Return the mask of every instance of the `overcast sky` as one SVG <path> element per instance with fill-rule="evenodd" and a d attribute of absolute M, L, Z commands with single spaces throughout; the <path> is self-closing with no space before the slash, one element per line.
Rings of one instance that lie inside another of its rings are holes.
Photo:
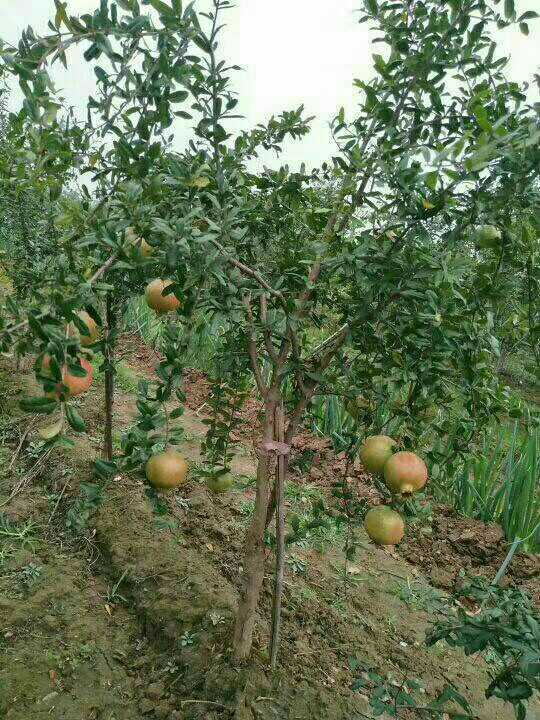
<path fill-rule="evenodd" d="M 237 0 L 237 7 L 227 13 L 228 24 L 223 49 L 227 59 L 244 67 L 245 71 L 237 75 L 235 85 L 241 96 L 241 110 L 247 127 L 263 122 L 272 114 L 304 104 L 308 114 L 317 117 L 311 135 L 301 142 L 288 145 L 282 160 L 296 166 L 301 159 L 311 166 L 318 165 L 333 153 L 333 145 L 327 125 L 339 107 L 353 108 L 355 96 L 352 85 L 353 78 L 369 79 L 372 48 L 366 26 L 357 24 L 354 13 L 361 5 L 360 0 Z M 531 34 L 527 38 L 514 28 L 498 33 L 502 51 L 511 58 L 507 76 L 518 81 L 531 80 L 540 65 L 540 20 L 531 21 Z M 37 32 L 45 33 L 47 20 L 54 15 L 54 0 L 0 0 L 0 37 L 15 43 L 24 28 L 30 24 Z M 72 54 L 68 73 L 59 64 L 52 74 L 67 100 L 83 113 L 87 96 L 94 88 L 94 75 L 79 54 Z M 68 10 L 73 14 L 91 11 L 98 6 L 99 0 L 68 0 Z M 518 13 L 538 8 L 540 0 L 515 0 Z M 20 101 L 20 93 L 12 94 L 11 104 L 14 109 Z"/>

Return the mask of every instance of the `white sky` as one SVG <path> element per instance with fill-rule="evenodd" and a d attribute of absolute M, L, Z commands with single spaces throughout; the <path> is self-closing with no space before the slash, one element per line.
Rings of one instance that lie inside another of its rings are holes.
<path fill-rule="evenodd" d="M 369 79 L 371 72 L 371 53 L 379 49 L 370 46 L 370 36 L 365 25 L 357 25 L 355 12 L 361 5 L 361 0 L 237 0 L 237 7 L 227 13 L 227 28 L 222 51 L 227 60 L 242 66 L 246 70 L 236 75 L 235 87 L 242 98 L 238 109 L 246 118 L 242 124 L 247 128 L 264 121 L 272 114 L 305 104 L 307 114 L 317 116 L 311 134 L 302 141 L 288 144 L 281 159 L 296 167 L 303 159 L 309 167 L 318 165 L 333 153 L 334 148 L 327 125 L 340 106 L 350 109 L 354 108 L 355 96 L 352 85 L 353 78 Z M 508 29 L 498 34 L 502 52 L 511 56 L 507 76 L 518 81 L 531 80 L 540 65 L 540 19 L 530 21 L 531 34 L 527 38 L 516 29 Z M 23 29 L 30 25 L 39 33 L 47 33 L 46 21 L 54 15 L 54 0 L 0 0 L 0 37 L 15 43 Z M 68 73 L 58 64 L 52 74 L 68 103 L 84 112 L 87 95 L 93 91 L 95 77 L 79 53 L 72 53 Z M 68 13 L 77 14 L 95 10 L 100 0 L 68 0 Z M 515 0 L 518 14 L 531 9 L 540 10 L 540 0 Z M 20 101 L 20 92 L 14 92 L 10 102 L 14 109 Z M 534 86 L 532 92 L 538 95 Z"/>

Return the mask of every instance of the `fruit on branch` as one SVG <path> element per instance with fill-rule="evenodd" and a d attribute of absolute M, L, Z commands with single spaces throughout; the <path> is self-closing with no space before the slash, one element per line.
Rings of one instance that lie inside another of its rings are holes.
<path fill-rule="evenodd" d="M 72 337 L 79 337 L 80 344 L 85 347 L 88 347 L 98 341 L 100 329 L 94 319 L 85 311 L 83 310 L 76 313 L 79 319 L 84 323 L 88 330 L 88 335 L 84 334 L 77 329 L 73 322 L 68 327 L 68 334 Z"/>
<path fill-rule="evenodd" d="M 188 464 L 182 455 L 171 449 L 164 451 L 150 457 L 146 464 L 145 470 L 148 481 L 154 488 L 162 490 L 170 490 L 185 484 L 188 470 Z"/>
<path fill-rule="evenodd" d="M 140 254 L 144 259 L 150 256 L 154 253 L 154 247 L 147 243 L 145 239 L 140 237 L 136 235 L 134 228 L 128 227 L 125 232 L 125 237 L 128 243 L 137 247 Z"/>
<path fill-rule="evenodd" d="M 485 249 L 495 249 L 499 247 L 502 237 L 501 231 L 496 227 L 492 225 L 483 225 L 478 227 L 474 230 L 473 237 L 476 246 Z"/>
<path fill-rule="evenodd" d="M 372 541 L 381 545 L 394 545 L 399 543 L 403 539 L 405 532 L 405 525 L 403 520 L 399 514 L 388 506 L 378 506 L 369 510 L 365 517 L 364 524 L 365 529 Z"/>
<path fill-rule="evenodd" d="M 396 443 L 391 437 L 382 435 L 367 437 L 360 451 L 360 457 L 363 464 L 367 471 L 374 474 L 382 473 L 385 464 L 393 453 Z"/>
<path fill-rule="evenodd" d="M 384 477 L 387 487 L 394 493 L 410 494 L 419 491 L 426 485 L 428 478 L 428 472 L 427 467 L 423 460 L 414 453 L 407 451 L 401 451 L 393 455 L 389 458 L 384 466 Z"/>
<path fill-rule="evenodd" d="M 225 474 L 212 476 L 207 477 L 206 484 L 210 491 L 216 494 L 219 494 L 227 492 L 230 489 L 234 483 L 234 479 L 230 473 Z"/>
<path fill-rule="evenodd" d="M 163 291 L 173 283 L 169 280 L 164 280 L 157 278 L 150 282 L 147 286 L 145 292 L 145 296 L 148 306 L 159 314 L 163 314 L 174 311 L 180 306 L 180 302 L 172 292 L 164 296 Z"/>
<path fill-rule="evenodd" d="M 93 381 L 93 368 L 90 362 L 84 358 L 78 359 L 81 366 L 86 373 L 83 377 L 70 373 L 67 366 L 63 366 L 62 371 L 62 381 L 58 383 L 55 390 L 48 393 L 49 396 L 61 399 L 65 399 L 78 396 L 88 391 Z M 44 374 L 48 374 L 51 360 L 50 356 L 45 355 L 42 360 L 41 367 Z"/>

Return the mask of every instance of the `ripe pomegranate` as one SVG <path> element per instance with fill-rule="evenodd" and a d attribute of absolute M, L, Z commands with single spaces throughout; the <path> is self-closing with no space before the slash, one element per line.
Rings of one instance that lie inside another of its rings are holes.
<path fill-rule="evenodd" d="M 99 339 L 99 328 L 97 324 L 87 311 L 82 310 L 77 313 L 77 316 L 81 319 L 88 329 L 89 335 L 86 335 L 82 333 L 78 333 L 80 337 L 80 344 L 85 347 L 92 345 Z M 77 333 L 78 331 L 74 328 Z"/>
<path fill-rule="evenodd" d="M 403 520 L 399 514 L 387 506 L 378 506 L 369 510 L 365 517 L 364 524 L 366 531 L 373 542 L 382 545 L 394 545 L 399 543 L 403 539 L 405 532 L 405 525 Z"/>
<path fill-rule="evenodd" d="M 410 494 L 422 489 L 426 485 L 428 478 L 428 471 L 426 465 L 423 460 L 414 453 L 406 451 L 402 451 L 395 454 L 389 458 L 384 467 L 384 476 L 386 484 L 392 492 L 406 494 Z"/>
<path fill-rule="evenodd" d="M 154 252 L 154 247 L 147 243 L 145 239 L 137 236 L 133 227 L 128 227 L 125 232 L 125 237 L 129 244 L 134 245 L 138 248 L 140 255 L 145 258 L 151 256 Z"/>
<path fill-rule="evenodd" d="M 84 358 L 80 358 L 80 364 L 87 373 L 83 378 L 70 373 L 66 365 L 62 367 L 62 382 L 57 384 L 56 389 L 48 394 L 59 399 L 66 399 L 70 397 L 75 397 L 84 393 L 89 389 L 93 381 L 93 368 L 90 362 Z M 50 366 L 51 359 L 49 355 L 44 355 L 41 364 L 42 371 L 46 374 Z"/>
<path fill-rule="evenodd" d="M 147 461 L 145 469 L 147 478 L 150 484 L 154 487 L 161 490 L 171 490 L 186 483 L 188 469 L 188 465 L 184 457 L 174 450 L 170 449 L 164 452 L 154 455 Z"/>
<path fill-rule="evenodd" d="M 385 464 L 393 453 L 396 442 L 390 437 L 382 435 L 367 437 L 360 451 L 360 457 L 364 466 L 369 473 L 378 474 L 382 472 Z"/>
<path fill-rule="evenodd" d="M 214 493 L 219 494 L 227 492 L 232 486 L 234 484 L 234 480 L 231 474 L 229 473 L 216 476 L 207 477 L 206 484 L 210 491 Z"/>
<path fill-rule="evenodd" d="M 157 278 L 148 284 L 145 291 L 145 295 L 148 306 L 154 310 L 159 314 L 164 314 L 175 310 L 180 306 L 180 302 L 173 293 L 163 296 L 163 291 L 173 282 L 169 280 L 164 280 Z"/>

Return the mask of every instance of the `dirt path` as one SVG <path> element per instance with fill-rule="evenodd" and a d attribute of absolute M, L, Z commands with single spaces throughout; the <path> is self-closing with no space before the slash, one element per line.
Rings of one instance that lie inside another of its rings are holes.
<path fill-rule="evenodd" d="M 438 611 L 452 612 L 445 597 L 413 566 L 396 553 L 377 549 L 366 541 L 345 575 L 341 536 L 319 535 L 288 553 L 284 605 L 284 632 L 280 671 L 272 678 L 266 669 L 271 578 L 266 578 L 252 661 L 248 667 L 233 666 L 230 643 L 241 566 L 241 544 L 253 497 L 253 463 L 247 450 L 236 458 L 237 487 L 226 496 L 214 497 L 196 480 L 157 508 L 148 500 L 142 478 L 119 477 L 104 487 L 93 480 L 90 465 L 100 450 L 98 432 L 102 422 L 99 386 L 89 393 L 80 409 L 92 432 L 77 438 L 75 449 L 55 451 L 32 481 L 23 479 L 35 462 L 35 436 L 0 485 L 0 504 L 23 481 L 20 491 L 3 509 L 0 537 L 0 719 L 21 720 L 48 718 L 67 720 L 133 720 L 137 719 L 194 720 L 232 718 L 239 720 L 354 720 L 372 716 L 365 694 L 349 690 L 361 673 L 374 668 L 399 684 L 405 677 L 418 679 L 428 697 L 450 681 L 463 691 L 484 720 L 510 720 L 512 713 L 499 702 L 483 700 L 488 668 L 481 659 L 468 659 L 446 647 L 425 648 L 425 629 Z M 4 442 L 0 461 L 6 468 L 22 428 L 15 406 L 20 392 L 6 372 L 0 379 L 0 428 Z M 182 420 L 186 435 L 183 451 L 196 464 L 199 459 L 199 440 L 205 428 L 196 412 L 188 411 Z M 290 511 L 301 512 L 311 501 L 317 488 L 291 483 Z M 117 404 L 117 427 L 127 427 L 134 414 L 134 397 L 120 392 Z"/>

